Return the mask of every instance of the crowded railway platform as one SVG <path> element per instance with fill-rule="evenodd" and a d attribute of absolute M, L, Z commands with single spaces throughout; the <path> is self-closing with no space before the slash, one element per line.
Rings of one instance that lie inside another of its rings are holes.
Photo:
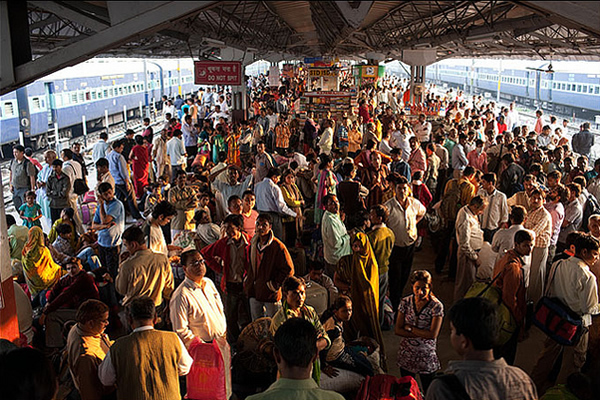
<path fill-rule="evenodd" d="M 163 69 L 160 61 L 93 60 L 43 79 L 2 98 L 2 110 L 19 110 L 14 128 L 2 114 L 3 195 L 0 199 L 0 399 L 358 399 L 596 399 L 600 397 L 600 165 L 597 124 L 590 116 L 600 107 L 600 81 L 594 77 L 568 84 L 555 77 L 552 64 L 515 74 L 507 58 L 503 68 L 450 68 L 448 62 L 426 69 L 434 52 L 411 47 L 411 55 L 401 54 L 403 73 L 376 54 L 366 53 L 357 61 L 348 56 L 347 41 L 332 43 L 322 31 L 324 12 L 345 25 L 336 35 L 375 32 L 380 21 L 409 14 L 400 7 L 384 17 L 384 1 L 360 5 L 307 2 L 237 2 L 240 9 L 229 10 L 227 2 L 209 2 L 194 18 L 209 18 L 216 10 L 244 14 L 249 4 L 287 22 L 268 29 L 296 30 L 315 23 L 321 45 L 340 52 L 340 57 L 308 53 L 305 48 L 277 62 L 249 64 L 240 49 L 213 50 L 223 42 L 203 38 L 200 61 L 173 60 Z M 119 24 L 103 20 L 102 6 L 85 2 L 87 15 L 80 21 L 101 36 Z M 516 26 L 557 23 L 500 1 L 512 19 L 497 23 Z M 29 2 L 29 13 L 64 11 L 66 18 L 75 18 L 73 7 L 53 2 Z M 285 19 L 286 14 L 303 6 L 312 13 L 313 22 Z M 474 25 L 462 41 L 466 49 L 473 37 L 488 43 L 487 32 Z M 586 109 L 558 92 L 585 93 Z M 490 37 L 501 50 L 509 47 L 505 30 Z M 506 85 L 524 86 L 528 97 L 509 92 Z M 159 34 L 179 38 L 175 25 Z M 39 72 L 16 68 L 15 83 L 27 73 Z M 173 2 L 172 14 L 192 5 Z M 69 71 L 86 71 L 81 81 Z M 460 79 L 442 81 L 440 73 Z"/>

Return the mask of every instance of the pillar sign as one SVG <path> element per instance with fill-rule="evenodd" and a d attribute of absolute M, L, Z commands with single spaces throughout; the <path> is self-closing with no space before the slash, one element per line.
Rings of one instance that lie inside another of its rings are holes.
<path fill-rule="evenodd" d="M 242 85 L 242 69 L 241 62 L 233 61 L 196 61 L 194 64 L 195 85 L 226 85 L 237 86 Z"/>

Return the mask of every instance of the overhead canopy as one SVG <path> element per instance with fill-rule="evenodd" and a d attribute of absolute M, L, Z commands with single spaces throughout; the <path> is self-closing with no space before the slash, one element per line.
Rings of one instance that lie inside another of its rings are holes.
<path fill-rule="evenodd" d="M 238 49 L 257 58 L 276 60 L 306 56 L 328 55 L 347 58 L 356 57 L 379 60 L 403 59 L 403 50 L 429 49 L 434 51 L 438 59 L 457 57 L 480 57 L 588 60 L 600 60 L 600 2 L 570 1 L 553 2 L 537 1 L 217 1 L 42 1 L 10 2 L 2 1 L 1 45 L 2 49 L 0 93 L 4 93 L 54 71 L 99 55 L 134 57 L 184 57 L 217 59 L 222 48 Z"/>

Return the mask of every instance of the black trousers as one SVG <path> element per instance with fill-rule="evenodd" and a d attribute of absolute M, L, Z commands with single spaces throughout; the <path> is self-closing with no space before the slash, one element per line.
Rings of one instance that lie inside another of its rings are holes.
<path fill-rule="evenodd" d="M 228 341 L 231 345 L 235 345 L 241 332 L 241 329 L 250 322 L 250 314 L 248 300 L 243 291 L 243 283 L 226 282 L 225 307 L 225 312 L 227 324 L 227 337 Z"/>
<path fill-rule="evenodd" d="M 138 209 L 134 198 L 131 192 L 127 190 L 127 186 L 124 184 L 115 184 L 115 192 L 116 196 L 123 204 L 129 212 L 132 218 L 137 219 L 141 219 L 142 217 Z"/>
<path fill-rule="evenodd" d="M 449 278 L 456 278 L 457 256 L 457 249 L 455 227 L 455 221 L 450 221 L 444 229 L 440 233 L 439 251 L 436 258 L 435 267 L 436 272 L 441 273 L 443 270 L 449 254 L 450 252 Z M 453 251 L 450 254 L 451 246 Z"/>
<path fill-rule="evenodd" d="M 99 256 L 100 261 L 102 265 L 106 268 L 111 276 L 115 278 L 118 272 L 119 264 L 120 246 L 109 247 L 98 246 Z"/>
<path fill-rule="evenodd" d="M 391 301 L 393 310 L 396 311 L 403 296 L 404 288 L 409 279 L 413 262 L 415 245 L 414 244 L 404 247 L 394 246 L 389 259 L 389 272 L 388 270 L 390 301 Z"/>

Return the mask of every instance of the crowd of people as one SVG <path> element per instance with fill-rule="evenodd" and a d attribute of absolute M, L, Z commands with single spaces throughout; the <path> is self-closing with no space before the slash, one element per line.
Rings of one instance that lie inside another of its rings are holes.
<path fill-rule="evenodd" d="M 445 110 L 438 119 L 405 111 L 399 82 L 385 79 L 379 87 L 358 88 L 358 112 L 301 116 L 298 101 L 306 85 L 303 79 L 290 79 L 273 91 L 262 76 L 249 81 L 250 116 L 246 121 L 233 119 L 230 93 L 210 87 L 188 98 L 164 99 L 161 122 L 152 126 L 147 118 L 140 134 L 128 129 L 124 138 L 109 142 L 105 132 L 91 150 L 97 185 L 90 189 L 85 159 L 78 143 L 58 154 L 48 149 L 42 165 L 21 146 L 15 146 L 11 170 L 12 201 L 22 222 L 7 214 L 7 222 L 22 349 L 4 344 L 0 359 L 0 390 L 10 398 L 49 399 L 70 380 L 80 399 L 167 399 L 190 398 L 302 398 L 335 399 L 354 394 L 337 388 L 344 377 L 355 382 L 388 370 L 383 331 L 391 330 L 399 337 L 396 363 L 402 376 L 418 377 L 422 394 L 428 399 L 455 399 L 459 391 L 474 399 L 538 399 L 562 392 L 583 400 L 598 396 L 598 358 L 600 347 L 598 296 L 600 221 L 600 160 L 590 161 L 594 136 L 586 122 L 572 138 L 566 136 L 566 125 L 538 111 L 534 127 L 523 124 L 514 103 L 505 108 L 451 91 L 444 95 L 427 94 L 423 108 Z M 531 374 L 513 366 L 519 343 L 527 338 L 531 315 L 528 310 L 545 296 L 557 298 L 582 320 L 585 332 L 574 346 L 564 346 L 549 337 Z M 450 321 L 452 345 L 462 360 L 451 362 L 441 377 L 437 341 L 446 313 Z M 515 327 L 506 334 L 498 307 L 474 292 L 480 286 L 496 287 Z M 433 294 L 433 274 L 454 283 L 454 298 L 445 304 Z M 414 255 L 425 247 L 436 252 L 434 263 L 413 268 Z M 249 358 L 261 361 L 263 385 L 247 380 Z M 42 384 L 35 388 L 16 372 L 29 367 L 35 362 Z M 55 376 L 47 359 L 62 356 L 70 374 Z M 44 233 L 42 221 L 52 228 Z M 24 397 L 33 390 L 39 397 Z"/>

